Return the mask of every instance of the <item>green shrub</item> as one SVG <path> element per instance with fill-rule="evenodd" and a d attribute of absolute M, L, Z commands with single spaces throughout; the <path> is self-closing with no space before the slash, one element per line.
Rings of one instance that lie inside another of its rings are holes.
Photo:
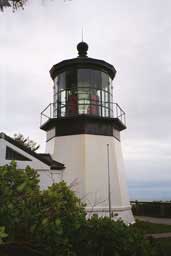
<path fill-rule="evenodd" d="M 127 226 L 121 221 L 116 221 L 118 222 L 112 220 L 108 217 L 99 217 L 94 215 L 91 219 L 87 220 L 86 224 L 81 228 L 80 233 L 79 245 L 77 249 L 77 255 L 102 256 L 128 256 L 135 255 L 139 256 L 144 255 L 142 256 L 158 255 L 154 245 L 151 244 L 150 241 L 146 240 L 141 232 L 133 226 Z"/>
<path fill-rule="evenodd" d="M 157 255 L 154 245 L 149 241 L 144 239 L 143 233 L 139 232 L 135 225 L 127 227 L 122 221 L 116 222 L 107 217 L 102 218 L 95 216 L 87 220 L 84 206 L 79 199 L 64 182 L 54 184 L 44 191 L 40 191 L 39 184 L 39 177 L 36 171 L 28 167 L 24 170 L 18 170 L 15 162 L 8 166 L 0 167 L 0 226 L 4 227 L 9 237 L 4 237 L 4 228 L 1 232 L 5 242 L 11 244 L 26 244 L 45 255 L 52 256 L 132 256 L 152 256 Z"/>

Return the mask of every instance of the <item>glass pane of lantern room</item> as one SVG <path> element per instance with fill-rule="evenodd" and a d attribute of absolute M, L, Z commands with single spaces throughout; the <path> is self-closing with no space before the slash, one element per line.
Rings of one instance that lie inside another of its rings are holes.
<path fill-rule="evenodd" d="M 65 88 L 65 72 L 64 72 L 60 74 L 55 78 L 54 83 L 54 117 L 59 116 L 61 116 L 61 108 L 62 104 L 65 104 L 65 100 L 62 92 L 64 92 Z"/>
<path fill-rule="evenodd" d="M 66 90 L 62 90 L 58 95 L 60 96 L 60 100 L 59 105 L 60 103 L 60 114 L 61 116 L 65 116 L 66 115 L 65 111 L 66 113 Z"/>
<path fill-rule="evenodd" d="M 58 88 L 58 78 L 57 76 L 54 80 L 53 95 L 53 117 L 57 117 L 57 102 L 58 90 L 57 92 Z"/>
<path fill-rule="evenodd" d="M 101 90 L 102 86 L 101 71 L 97 70 L 92 70 L 91 83 L 92 88 L 91 93 L 91 97 L 90 95 L 91 101 L 91 114 L 99 116 L 101 116 Z"/>
<path fill-rule="evenodd" d="M 66 107 L 65 109 L 66 115 L 71 116 L 76 115 L 78 112 L 77 92 L 77 70 L 75 69 L 71 69 L 66 72 L 66 96 L 65 94 L 66 102 Z"/>
<path fill-rule="evenodd" d="M 109 84 L 110 88 L 110 117 L 113 117 L 113 89 L 112 80 L 113 79 L 109 78 L 109 82 L 110 86 Z"/>
<path fill-rule="evenodd" d="M 79 113 L 81 114 L 85 113 L 83 114 L 99 115 L 99 96 L 98 91 L 101 86 L 101 80 L 100 71 L 89 69 L 79 69 L 78 72 L 78 93 L 79 109 Z"/>
<path fill-rule="evenodd" d="M 57 83 L 58 88 L 58 92 L 65 89 L 66 81 L 65 77 L 66 79 L 66 75 L 64 71 L 63 73 L 61 73 L 58 77 L 58 85 Z"/>
<path fill-rule="evenodd" d="M 111 116 L 110 115 L 110 85 L 109 76 L 105 73 L 103 72 L 101 73 L 102 77 L 102 116 L 107 117 Z"/>
<path fill-rule="evenodd" d="M 91 70 L 87 69 L 79 69 L 78 72 L 77 77 L 78 83 L 77 81 L 78 98 L 79 114 L 88 114 L 88 112 L 90 104 L 90 93 L 91 87 L 90 80 Z"/>
<path fill-rule="evenodd" d="M 77 70 L 75 69 L 71 69 L 67 71 L 66 72 L 66 88 L 67 90 L 71 90 L 76 89 L 77 85 Z"/>
<path fill-rule="evenodd" d="M 102 90 L 106 91 L 106 92 L 110 93 L 110 86 L 108 85 L 110 85 L 109 81 L 109 77 L 106 73 L 102 72 L 101 71 L 102 83 Z"/>

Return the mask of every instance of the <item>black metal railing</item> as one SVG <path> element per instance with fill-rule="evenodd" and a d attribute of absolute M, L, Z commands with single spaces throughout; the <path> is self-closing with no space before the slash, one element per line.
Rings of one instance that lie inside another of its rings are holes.
<path fill-rule="evenodd" d="M 131 201 L 132 210 L 134 215 L 137 216 L 141 216 L 156 217 L 163 218 L 161 217 L 167 218 L 171 218 L 171 201 L 165 201 L 167 202 L 161 201 L 153 201 L 149 202 L 143 201 Z"/>
<path fill-rule="evenodd" d="M 40 125 L 42 125 L 47 121 L 50 119 L 54 118 L 65 117 L 83 115 L 88 115 L 101 117 L 112 118 L 118 118 L 122 123 L 122 124 L 126 125 L 126 115 L 124 111 L 122 109 L 117 103 L 105 102 L 99 102 L 92 100 L 92 101 L 84 99 L 82 99 L 77 102 L 73 103 L 69 103 L 69 102 L 65 104 L 61 102 L 51 103 L 41 112 L 41 116 Z"/>

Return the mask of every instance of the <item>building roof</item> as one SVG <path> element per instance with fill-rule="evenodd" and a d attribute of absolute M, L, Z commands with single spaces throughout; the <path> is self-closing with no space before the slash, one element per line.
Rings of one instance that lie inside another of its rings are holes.
<path fill-rule="evenodd" d="M 1 132 L 0 134 L 0 138 L 1 138 L 7 141 L 13 145 L 19 148 L 32 156 L 36 158 L 42 162 L 48 165 L 48 167 L 49 165 L 51 170 L 61 170 L 65 168 L 64 164 L 61 163 L 54 160 L 53 159 L 50 154 L 42 153 L 37 153 L 26 147 L 14 139 L 4 133 Z"/>
<path fill-rule="evenodd" d="M 66 69 L 74 68 L 78 69 L 79 68 L 88 68 L 97 69 L 108 73 L 112 80 L 114 79 L 116 72 L 116 71 L 113 65 L 110 64 L 105 61 L 88 57 L 87 54 L 88 47 L 87 43 L 83 42 L 80 42 L 77 46 L 77 48 L 79 55 L 77 58 L 67 59 L 60 62 L 54 65 L 53 66 L 50 71 L 51 78 L 54 80 L 57 75 L 65 71 L 66 71 Z"/>
<path fill-rule="evenodd" d="M 107 72 L 110 76 L 112 80 L 114 79 L 116 72 L 115 68 L 113 66 L 106 62 L 102 60 L 86 57 L 78 57 L 76 58 L 64 60 L 54 65 L 53 66 L 50 70 L 50 74 L 52 79 L 53 79 L 59 74 L 65 71 L 66 71 L 67 68 L 83 68 L 98 69 Z"/>

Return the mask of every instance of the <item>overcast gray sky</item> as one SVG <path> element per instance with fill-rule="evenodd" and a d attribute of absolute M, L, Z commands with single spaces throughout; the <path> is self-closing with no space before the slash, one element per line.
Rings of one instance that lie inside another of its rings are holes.
<path fill-rule="evenodd" d="M 89 45 L 89 56 L 105 60 L 114 65 L 117 71 L 117 75 L 113 83 L 114 87 L 114 102 L 118 102 L 127 114 L 127 130 L 122 133 L 122 140 L 125 164 L 131 198 L 153 199 L 171 199 L 171 94 L 171 0 L 165 0 L 92 0 L 74 0 L 70 1 L 56 0 L 34 1 L 30 0 L 24 10 L 19 10 L 13 14 L 10 9 L 0 14 L 0 130 L 10 135 L 20 132 L 41 144 L 41 150 L 44 151 L 45 141 L 45 133 L 39 129 L 40 113 L 46 105 L 52 102 L 52 82 L 49 75 L 49 70 L 52 65 L 64 59 L 77 56 L 76 45 L 81 39 L 82 25 L 84 28 L 84 39 Z"/>

